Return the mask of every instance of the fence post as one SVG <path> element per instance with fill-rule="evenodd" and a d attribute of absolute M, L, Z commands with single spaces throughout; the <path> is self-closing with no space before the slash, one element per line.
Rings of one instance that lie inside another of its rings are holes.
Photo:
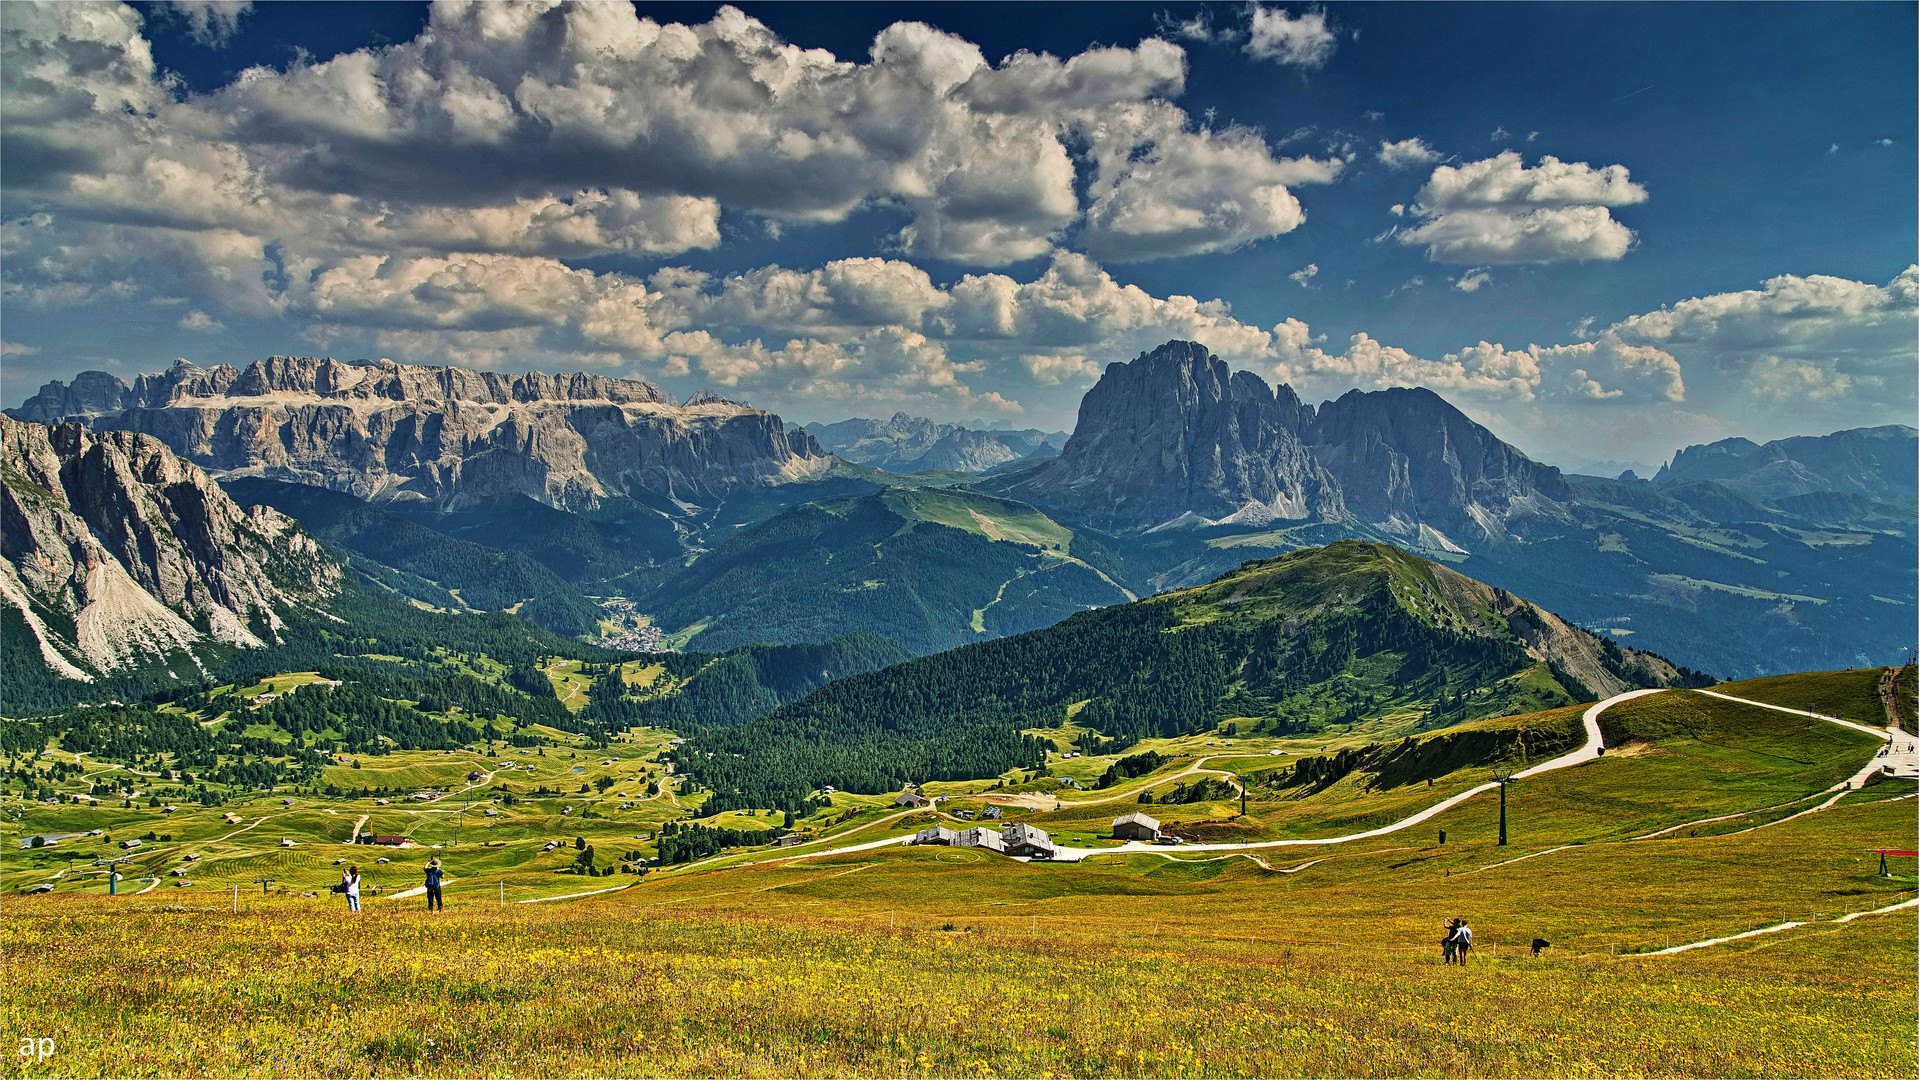
<path fill-rule="evenodd" d="M 499 906 L 503 908 L 504 906 L 504 886 L 503 881 L 499 883 Z"/>
<path fill-rule="evenodd" d="M 232 911 L 237 914 L 238 908 L 238 898 L 239 890 L 237 885 L 233 887 L 232 906 Z"/>

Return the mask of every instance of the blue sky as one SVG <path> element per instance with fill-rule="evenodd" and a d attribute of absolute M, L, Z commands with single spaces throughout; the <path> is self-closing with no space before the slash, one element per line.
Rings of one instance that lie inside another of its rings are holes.
<path fill-rule="evenodd" d="M 1913 419 L 1919 378 L 1915 6 L 1908 4 L 1269 5 L 679 4 L 580 8 L 198 3 L 0 8 L 3 401 L 91 367 L 131 377 L 183 357 L 206 366 L 286 353 L 634 375 L 684 394 L 708 386 L 802 422 L 905 411 L 1064 429 L 1100 368 L 1173 336 L 1199 339 L 1230 362 L 1319 399 L 1356 387 L 1427 384 L 1532 454 L 1560 463 L 1658 463 L 1679 446 L 1738 434 L 1760 439 Z"/>

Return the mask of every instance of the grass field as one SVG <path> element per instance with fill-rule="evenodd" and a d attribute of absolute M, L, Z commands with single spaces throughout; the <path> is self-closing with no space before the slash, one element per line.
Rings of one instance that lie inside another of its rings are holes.
<path fill-rule="evenodd" d="M 325 777 L 354 796 L 264 793 L 210 809 L 45 804 L 10 798 L 0 821 L 0 1017 L 22 1036 L 54 1040 L 45 1063 L 1 1056 L 0 1075 L 490 1076 L 580 1074 L 798 1076 L 1909 1076 L 1919 1069 L 1911 979 L 1915 908 L 1860 916 L 1919 896 L 1912 859 L 1879 877 L 1876 848 L 1912 846 L 1919 801 L 1911 782 L 1879 782 L 1820 812 L 1790 818 L 1870 759 L 1880 740 L 1836 725 L 1679 691 L 1622 702 L 1602 715 L 1607 755 L 1509 788 L 1509 846 L 1498 845 L 1499 798 L 1483 793 L 1409 829 L 1345 843 L 1209 852 L 1169 849 L 1027 864 L 971 849 L 897 847 L 819 854 L 909 832 L 981 801 L 992 781 L 928 785 L 943 807 L 898 813 L 887 795 L 842 795 L 798 827 L 815 841 L 794 850 L 771 846 L 783 819 L 749 810 L 703 820 L 765 835 L 768 844 L 649 874 L 577 874 L 576 836 L 603 870 L 647 857 L 660 825 L 697 814 L 697 797 L 682 805 L 656 758 L 672 733 L 636 729 L 603 750 L 577 745 L 368 756 Z M 1174 760 L 1106 792 L 1062 791 L 1006 811 L 1077 847 L 1099 849 L 1115 815 L 1142 808 L 1195 840 L 1261 842 L 1323 838 L 1388 824 L 1510 768 L 1556 755 L 1580 739 L 1577 707 L 1434 730 L 1325 786 L 1269 782 L 1319 743 L 1204 735 L 1153 744 Z M 1757 689 L 1841 715 L 1878 681 L 1823 672 Z M 1138 804 L 1196 766 L 1248 785 L 1249 801 Z M 1447 916 L 1469 917 L 1479 945 L 1467 970 L 1440 965 L 1435 944 Z M 447 860 L 449 911 L 429 916 L 411 889 L 434 854 Z M 358 918 L 324 890 L 347 858 L 362 865 L 369 897 Z M 92 857 L 146 835 L 113 899 Z M 355 829 L 408 836 L 410 848 L 348 846 Z M 455 791 L 440 801 L 357 795 L 357 788 Z M 1760 935 L 1663 957 L 1659 949 L 1754 931 Z M 21 851 L 22 835 L 105 830 Z M 1096 775 L 1111 757 L 1056 762 L 1056 771 Z M 1537 961 L 1523 947 L 1537 936 L 1553 943 Z"/>
<path fill-rule="evenodd" d="M 1733 696 L 1840 717 L 1883 727 L 1887 719 L 1879 687 L 1884 668 L 1863 668 L 1839 671 L 1815 672 L 1763 677 L 1715 686 L 1713 690 Z"/>
<path fill-rule="evenodd" d="M 9 974 L 0 1011 L 11 1028 L 55 1040 L 55 1058 L 31 1070 L 9 1055 L 3 1075 L 408 1076 L 412 1075 L 1067 1076 L 1909 1076 L 1915 1068 L 1910 911 L 1833 923 L 1833 917 L 1913 896 L 1913 881 L 1876 879 L 1853 853 L 1888 830 L 1912 827 L 1911 802 L 1850 808 L 1752 835 L 1650 845 L 1634 856 L 1545 860 L 1468 875 L 1377 853 L 1281 876 L 1239 860 L 1141 868 L 999 867 L 914 851 L 722 872 L 562 905 L 499 908 L 460 899 L 446 915 L 375 903 L 357 920 L 320 901 L 245 898 L 237 916 L 225 904 L 67 898 L 9 906 L 0 939 Z M 1612 955 L 1773 922 L 1772 907 L 1810 927 L 1669 957 Z M 1432 943 L 1448 914 L 1470 915 L 1482 942 L 1466 970 L 1441 966 Z M 1517 947 L 1536 933 L 1555 942 L 1539 962 Z"/>

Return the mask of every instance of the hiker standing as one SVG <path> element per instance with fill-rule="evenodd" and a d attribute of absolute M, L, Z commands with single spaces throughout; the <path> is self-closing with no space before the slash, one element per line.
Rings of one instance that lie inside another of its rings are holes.
<path fill-rule="evenodd" d="M 444 911 L 442 891 L 443 872 L 439 858 L 435 857 L 429 860 L 426 867 L 426 885 L 427 907 L 429 911 L 437 909 Z"/>
<path fill-rule="evenodd" d="M 360 876 L 357 865 L 352 865 L 344 872 L 341 884 L 341 890 L 346 895 L 349 911 L 354 912 L 360 911 Z"/>
<path fill-rule="evenodd" d="M 1472 947 L 1473 937 L 1473 931 L 1464 919 L 1460 919 L 1454 935 L 1457 963 L 1463 967 L 1467 965 L 1468 955 Z"/>
<path fill-rule="evenodd" d="M 1461 921 L 1457 918 L 1447 919 L 1445 926 L 1445 934 L 1441 940 L 1444 963 L 1451 965 L 1455 962 L 1457 954 L 1456 934 Z"/>

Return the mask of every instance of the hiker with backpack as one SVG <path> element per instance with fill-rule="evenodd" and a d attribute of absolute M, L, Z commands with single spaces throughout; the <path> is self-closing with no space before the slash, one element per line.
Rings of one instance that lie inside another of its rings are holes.
<path fill-rule="evenodd" d="M 428 910 L 444 910 L 442 891 L 442 884 L 444 877 L 440 859 L 434 856 L 427 863 L 425 874 L 426 879 L 425 884 Z"/>

